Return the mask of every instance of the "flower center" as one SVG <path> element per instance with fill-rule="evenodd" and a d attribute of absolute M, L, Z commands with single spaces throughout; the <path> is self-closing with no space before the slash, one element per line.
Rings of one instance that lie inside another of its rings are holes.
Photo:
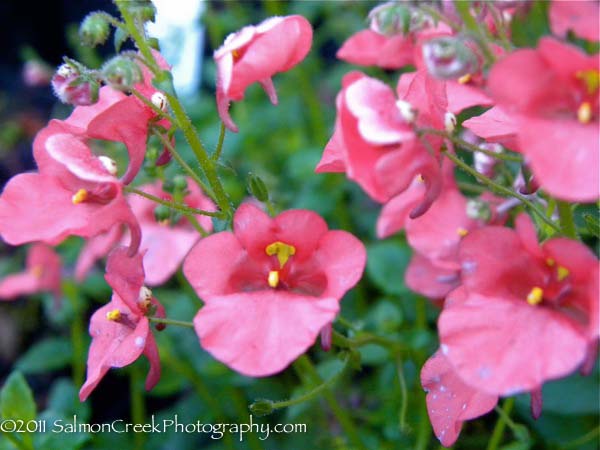
<path fill-rule="evenodd" d="M 588 95 L 594 95 L 598 90 L 600 86 L 600 72 L 596 69 L 587 69 L 589 70 L 578 71 L 575 76 L 584 83 Z"/>
<path fill-rule="evenodd" d="M 88 191 L 85 189 L 79 189 L 72 197 L 72 203 L 76 205 L 81 203 L 85 201 L 88 197 Z"/>
<path fill-rule="evenodd" d="M 112 321 L 118 322 L 122 317 L 122 315 L 119 309 L 115 309 L 106 313 L 106 316 L 107 320 Z"/>
<path fill-rule="evenodd" d="M 542 303 L 544 299 L 550 302 L 550 304 L 558 304 L 563 294 L 569 290 L 569 283 L 562 283 L 569 277 L 570 273 L 569 269 L 561 265 L 558 265 L 555 260 L 551 258 L 547 258 L 545 262 L 547 267 L 552 268 L 551 271 L 550 277 L 544 287 L 535 286 L 531 289 L 526 298 L 527 302 L 532 306 L 536 306 Z"/>
<path fill-rule="evenodd" d="M 544 292 L 542 288 L 536 286 L 532 288 L 532 289 L 527 296 L 527 301 L 530 305 L 535 306 L 541 303 L 543 299 Z"/>
<path fill-rule="evenodd" d="M 265 253 L 269 256 L 276 256 L 279 263 L 279 269 L 283 269 L 291 256 L 295 255 L 296 251 L 295 247 L 280 241 L 276 241 L 268 245 L 265 249 Z M 280 270 L 273 270 L 269 272 L 267 280 L 270 287 L 275 288 L 279 285 L 280 279 Z"/>

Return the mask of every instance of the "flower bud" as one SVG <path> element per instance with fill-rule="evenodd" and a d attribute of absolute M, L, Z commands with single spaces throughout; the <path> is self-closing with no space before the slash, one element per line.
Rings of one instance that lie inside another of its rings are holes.
<path fill-rule="evenodd" d="M 173 178 L 173 185 L 175 190 L 179 192 L 185 192 L 188 186 L 187 182 L 187 178 L 183 175 L 175 175 Z"/>
<path fill-rule="evenodd" d="M 387 36 L 399 34 L 405 34 L 419 30 L 431 24 L 431 18 L 422 11 L 409 5 L 391 1 L 380 5 L 371 10 L 368 17 L 370 24 L 370 28 L 377 33 Z"/>
<path fill-rule="evenodd" d="M 156 9 L 150 0 L 130 0 L 123 2 L 124 5 L 132 15 L 136 16 L 143 22 L 147 22 L 149 21 L 154 22 L 156 13 Z"/>
<path fill-rule="evenodd" d="M 401 116 L 407 123 L 411 123 L 415 121 L 416 117 L 418 111 L 413 107 L 411 103 L 403 100 L 396 100 L 396 106 L 400 112 Z"/>
<path fill-rule="evenodd" d="M 266 399 L 259 399 L 252 403 L 249 407 L 251 413 L 257 416 L 263 416 L 271 414 L 273 411 L 273 401 Z"/>
<path fill-rule="evenodd" d="M 444 119 L 445 129 L 448 133 L 452 133 L 455 130 L 457 122 L 456 116 L 451 112 L 449 112 L 449 111 L 445 113 Z"/>
<path fill-rule="evenodd" d="M 268 201 L 269 197 L 268 191 L 266 186 L 264 182 L 261 178 L 254 174 L 250 173 L 248 177 L 247 186 L 248 192 L 255 197 L 258 201 L 263 202 Z"/>
<path fill-rule="evenodd" d="M 79 34 L 81 41 L 84 45 L 93 47 L 106 42 L 110 32 L 110 27 L 108 22 L 102 13 L 95 12 L 87 15 L 82 22 L 79 30 Z"/>
<path fill-rule="evenodd" d="M 157 205 L 154 210 L 154 214 L 155 220 L 159 223 L 164 223 L 169 221 L 171 215 L 171 211 L 170 208 L 164 205 Z"/>
<path fill-rule="evenodd" d="M 175 185 L 172 179 L 165 179 L 163 182 L 162 187 L 163 191 L 167 192 L 172 194 L 175 190 Z"/>
<path fill-rule="evenodd" d="M 116 56 L 107 62 L 102 69 L 102 73 L 106 81 L 114 87 L 121 89 L 125 89 L 130 88 L 137 83 L 141 82 L 143 78 L 142 72 L 138 64 L 133 61 L 132 59 L 120 56 Z"/>
<path fill-rule="evenodd" d="M 70 63 L 65 63 L 58 68 L 56 74 L 52 77 L 51 84 L 55 94 L 63 103 L 70 104 L 77 106 L 85 106 L 90 105 L 96 102 L 98 98 L 99 82 L 88 74 L 83 74 L 79 68 Z"/>
<path fill-rule="evenodd" d="M 453 79 L 478 71 L 478 61 L 476 56 L 472 49 L 468 47 L 462 39 L 446 36 L 431 39 L 424 44 L 422 48 L 422 52 L 425 64 L 429 73 L 436 78 L 445 79 Z"/>
<path fill-rule="evenodd" d="M 498 162 L 498 160 L 492 156 L 481 152 L 474 152 L 474 167 L 476 171 L 488 177 L 494 177 L 494 169 Z M 478 146 L 482 149 L 491 152 L 499 154 L 503 152 L 503 148 L 500 144 L 494 143 L 483 143 Z"/>

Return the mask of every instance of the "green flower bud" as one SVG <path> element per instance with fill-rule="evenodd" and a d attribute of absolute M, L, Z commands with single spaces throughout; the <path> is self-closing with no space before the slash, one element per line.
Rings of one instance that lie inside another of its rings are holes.
<path fill-rule="evenodd" d="M 263 416 L 271 414 L 273 411 L 273 401 L 266 399 L 258 399 L 248 407 L 251 413 L 257 416 Z"/>
<path fill-rule="evenodd" d="M 168 222 L 171 216 L 171 212 L 170 208 L 164 205 L 159 205 L 155 207 L 154 212 L 154 216 L 156 221 L 160 223 Z"/>
<path fill-rule="evenodd" d="M 176 175 L 173 177 L 173 181 L 174 189 L 178 191 L 179 192 L 185 192 L 188 186 L 187 182 L 187 178 L 183 175 Z"/>
<path fill-rule="evenodd" d="M 172 179 L 167 179 L 163 181 L 163 183 L 162 187 L 163 191 L 167 192 L 172 194 L 175 190 L 175 184 Z"/>
<path fill-rule="evenodd" d="M 250 173 L 248 177 L 247 184 L 247 189 L 249 193 L 255 197 L 258 201 L 263 202 L 268 201 L 269 197 L 268 191 L 265 184 L 261 178 L 254 174 Z"/>
<path fill-rule="evenodd" d="M 81 41 L 84 45 L 93 47 L 106 42 L 110 32 L 110 27 L 108 22 L 102 13 L 95 12 L 87 15 L 82 22 L 79 30 L 79 34 Z"/>
<path fill-rule="evenodd" d="M 127 89 L 142 81 L 143 77 L 140 67 L 131 59 L 120 56 L 116 56 L 107 62 L 103 67 L 101 71 L 106 81 L 114 87 L 123 89 L 123 88 Z"/>

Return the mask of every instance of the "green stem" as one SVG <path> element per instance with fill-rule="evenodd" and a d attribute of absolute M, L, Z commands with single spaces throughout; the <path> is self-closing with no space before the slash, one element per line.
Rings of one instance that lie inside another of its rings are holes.
<path fill-rule="evenodd" d="M 488 443 L 487 450 L 497 450 L 498 447 L 502 439 L 506 425 L 510 420 L 509 416 L 515 403 L 514 396 L 505 400 L 502 409 L 496 407 L 499 417 L 493 430 L 492 435 Z"/>
<path fill-rule="evenodd" d="M 571 204 L 567 202 L 563 201 L 557 200 L 557 205 L 561 228 L 564 235 L 570 238 L 574 239 L 578 239 L 578 237 L 574 220 L 573 211 Z"/>
<path fill-rule="evenodd" d="M 153 317 L 147 317 L 150 322 L 162 324 L 167 325 L 182 326 L 180 327 L 194 328 L 194 324 L 191 322 L 184 321 L 172 319 Z"/>
<path fill-rule="evenodd" d="M 396 363 L 400 388 L 401 396 L 400 402 L 399 423 L 400 430 L 404 433 L 407 429 L 406 418 L 407 414 L 408 402 L 408 393 L 405 375 L 403 365 L 402 359 L 398 357 Z"/>
<path fill-rule="evenodd" d="M 63 282 L 62 287 L 65 296 L 71 304 L 74 316 L 70 326 L 70 333 L 72 348 L 72 359 L 73 381 L 76 386 L 81 386 L 85 378 L 85 348 L 84 337 L 85 329 L 82 315 L 80 298 L 78 294 L 77 286 L 71 280 Z"/>
<path fill-rule="evenodd" d="M 476 184 L 465 182 L 457 181 L 457 184 L 460 190 L 474 193 L 478 194 L 482 194 L 488 190 L 484 187 Z"/>
<path fill-rule="evenodd" d="M 422 128 L 418 130 L 418 134 L 431 134 L 441 136 L 447 139 L 464 150 L 472 152 L 479 152 L 499 160 L 514 162 L 523 162 L 522 156 L 517 154 L 501 153 L 497 153 L 487 150 L 481 148 L 465 141 L 442 130 L 430 128 Z"/>
<path fill-rule="evenodd" d="M 395 353 L 402 351 L 406 349 L 402 344 L 393 340 L 380 336 L 365 332 L 360 332 L 356 337 L 350 338 L 343 335 L 335 330 L 332 330 L 332 342 L 340 347 L 353 349 L 359 347 L 370 344 L 375 344 L 386 348 L 392 352 Z"/>
<path fill-rule="evenodd" d="M 321 384 L 309 391 L 292 399 L 274 402 L 271 405 L 274 410 L 284 408 L 305 402 L 313 399 L 322 392 L 330 387 L 335 384 L 335 383 L 349 367 L 349 358 L 347 358 L 342 368 L 335 374 Z"/>
<path fill-rule="evenodd" d="M 494 181 L 478 172 L 463 161 L 457 156 L 447 151 L 443 154 L 453 161 L 458 166 L 466 172 L 488 187 L 493 191 L 519 199 L 526 206 L 554 230 L 557 232 L 561 231 L 553 221 L 546 217 L 546 215 L 535 206 L 531 201 L 521 194 L 496 183 Z"/>
<path fill-rule="evenodd" d="M 475 40 L 482 52 L 487 62 L 489 63 L 493 62 L 495 58 L 493 52 L 491 51 L 487 41 L 487 36 L 482 32 L 482 28 L 470 12 L 470 8 L 471 2 L 467 1 L 459 1 L 454 3 L 456 9 L 467 29 L 472 33 Z"/>
<path fill-rule="evenodd" d="M 158 137 L 165 147 L 173 157 L 180 165 L 184 170 L 196 183 L 203 191 L 207 195 L 214 201 L 215 201 L 214 195 L 210 189 L 206 184 L 185 161 L 179 154 L 168 139 L 167 139 L 159 132 L 155 130 L 154 135 Z"/>
<path fill-rule="evenodd" d="M 348 437 L 355 449 L 367 450 L 367 448 L 362 441 L 356 429 L 358 429 L 346 411 L 337 401 L 334 394 L 326 387 L 323 391 L 323 396 L 328 404 L 332 412 L 337 419 L 340 425 Z M 302 355 L 295 361 L 294 366 L 298 372 L 303 373 L 312 380 L 315 384 L 323 382 L 316 369 L 310 360 L 306 355 Z"/>
<path fill-rule="evenodd" d="M 213 217 L 222 217 L 222 214 L 219 212 L 208 211 L 192 208 L 186 205 L 165 200 L 137 189 L 129 186 L 125 186 L 124 189 L 127 192 L 136 194 L 155 202 L 168 207 L 179 211 L 185 214 L 202 215 Z"/>
<path fill-rule="evenodd" d="M 565 444 L 562 447 L 563 450 L 572 449 L 577 449 L 582 447 L 586 443 L 597 437 L 600 433 L 600 426 L 597 426 L 589 432 L 580 437 Z"/>
<path fill-rule="evenodd" d="M 143 384 L 143 375 L 139 366 L 139 364 L 133 364 L 130 369 L 130 378 L 131 418 L 134 424 L 145 424 L 146 411 L 144 394 L 141 388 Z M 144 449 L 145 434 L 143 433 L 135 433 L 134 437 L 136 449 Z"/>
<path fill-rule="evenodd" d="M 132 94 L 145 104 L 148 107 L 152 109 L 155 114 L 160 117 L 167 120 L 172 121 L 173 119 L 169 114 L 156 106 L 141 93 L 137 89 L 133 88 L 129 88 Z"/>
<path fill-rule="evenodd" d="M 431 431 L 432 431 L 428 414 L 425 396 L 423 392 L 419 392 L 419 396 L 420 414 L 419 423 L 417 433 L 417 439 L 415 445 L 415 450 L 427 450 L 429 442 L 431 438 Z"/>
<path fill-rule="evenodd" d="M 219 137 L 217 146 L 211 158 L 214 162 L 219 160 L 222 153 L 223 147 L 226 128 L 224 123 L 222 122 L 221 121 Z"/>
<path fill-rule="evenodd" d="M 231 213 L 232 207 L 229 199 L 219 179 L 214 161 L 209 157 L 194 128 L 190 120 L 178 99 L 167 92 L 167 98 L 175 116 L 178 127 L 182 130 L 183 134 L 195 155 L 215 195 L 215 200 L 222 212 L 227 216 Z"/>

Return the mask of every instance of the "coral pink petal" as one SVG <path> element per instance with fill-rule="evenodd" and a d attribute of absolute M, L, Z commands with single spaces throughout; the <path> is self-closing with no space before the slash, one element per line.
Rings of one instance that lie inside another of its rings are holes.
<path fill-rule="evenodd" d="M 249 293 L 240 293 L 214 298 L 200 310 L 194 319 L 195 330 L 199 337 L 201 346 L 219 360 L 242 374 L 249 376 L 267 376 L 280 372 L 312 345 L 324 326 L 334 320 L 339 308 L 336 298 L 321 298 L 301 296 L 286 292 L 272 290 Z"/>
<path fill-rule="evenodd" d="M 201 299 L 206 300 L 211 297 L 225 294 L 229 288 L 229 281 L 233 271 L 245 257 L 246 253 L 235 235 L 229 232 L 220 232 L 207 237 L 199 241 L 188 254 L 183 263 L 183 273 Z"/>
<path fill-rule="evenodd" d="M 446 81 L 446 90 L 448 102 L 448 110 L 456 115 L 463 110 L 473 106 L 489 106 L 493 105 L 493 100 L 484 93 L 481 89 L 465 84 L 458 83 L 457 81 Z"/>
<path fill-rule="evenodd" d="M 262 86 L 265 92 L 268 96 L 270 101 L 273 105 L 277 105 L 278 103 L 278 99 L 276 91 L 273 82 L 271 78 L 266 78 L 263 80 L 259 80 L 260 85 Z"/>
<path fill-rule="evenodd" d="M 99 89 L 98 101 L 90 106 L 80 106 L 76 107 L 68 118 L 64 122 L 72 126 L 85 130 L 93 119 L 114 104 L 128 97 L 123 93 L 114 89 L 109 86 L 105 86 Z"/>
<path fill-rule="evenodd" d="M 280 241 L 292 245 L 296 248 L 295 259 L 302 261 L 310 257 L 317 247 L 321 245 L 321 239 L 329 235 L 327 223 L 315 212 L 307 210 L 288 210 L 278 215 L 274 220 L 277 227 L 274 238 Z M 350 245 L 354 242 L 350 238 L 347 243 Z M 262 251 L 265 251 L 263 247 Z"/>
<path fill-rule="evenodd" d="M 41 271 L 39 283 L 41 290 L 52 292 L 57 300 L 61 297 L 62 264 L 61 259 L 52 247 L 41 243 L 35 243 L 28 250 L 26 265 L 27 269 L 31 271 Z"/>
<path fill-rule="evenodd" d="M 146 345 L 143 353 L 146 357 L 150 363 L 150 367 L 145 383 L 145 387 L 148 391 L 152 389 L 158 382 L 160 378 L 161 374 L 160 360 L 157 343 L 152 333 L 148 332 L 146 340 Z"/>
<path fill-rule="evenodd" d="M 436 266 L 434 262 L 415 252 L 405 272 L 405 284 L 412 290 L 431 299 L 442 299 L 450 292 L 460 285 L 460 281 L 459 270 Z"/>
<path fill-rule="evenodd" d="M 89 330 L 92 340 L 88 355 L 87 372 L 87 378 L 79 393 L 80 400 L 84 401 L 96 387 L 109 369 L 127 366 L 139 358 L 144 351 L 147 338 L 150 333 L 148 319 L 144 317 L 140 318 L 134 328 L 107 319 L 106 314 L 118 308 L 122 314 L 133 315 L 127 307 L 115 294 L 111 302 L 96 311 L 92 316 Z"/>
<path fill-rule="evenodd" d="M 477 390 L 464 383 L 456 373 L 441 351 L 437 351 L 425 364 L 421 371 L 421 384 L 427 393 L 426 401 L 429 418 L 436 436 L 443 446 L 448 447 L 453 445 L 457 439 L 464 421 L 484 415 L 495 407 L 498 401 L 498 396 L 490 395 Z"/>
<path fill-rule="evenodd" d="M 501 107 L 495 106 L 479 116 L 473 117 L 463 122 L 463 126 L 471 131 L 478 136 L 492 142 L 499 142 L 515 150 L 516 150 L 514 143 L 516 143 L 517 124 L 514 117 L 509 114 Z"/>
<path fill-rule="evenodd" d="M 343 173 L 346 171 L 345 156 L 345 149 L 343 139 L 343 135 L 338 129 L 338 125 L 336 120 L 336 129 L 333 135 L 326 145 L 321 159 L 317 165 L 314 173 Z"/>
<path fill-rule="evenodd" d="M 146 148 L 148 121 L 154 116 L 154 112 L 135 97 L 131 96 L 108 108 L 101 114 L 97 115 L 88 125 L 88 135 L 92 138 L 123 142 L 127 148 L 129 159 L 128 169 L 121 179 L 124 184 L 130 183 L 138 173 L 144 159 Z"/>
<path fill-rule="evenodd" d="M 600 197 L 600 172 L 594 169 L 600 167 L 600 131 L 597 123 L 581 124 L 576 119 L 568 120 L 554 120 L 531 118 L 522 121 L 519 130 L 519 145 L 526 154 L 532 170 L 541 188 L 550 194 L 563 200 L 575 202 L 594 202 Z"/>
<path fill-rule="evenodd" d="M 366 252 L 364 244 L 351 234 L 344 231 L 336 230 L 332 230 L 322 237 L 316 250 L 315 255 L 327 277 L 327 287 L 322 296 L 329 297 L 340 298 L 359 281 L 363 273 L 366 262 Z"/>
<path fill-rule="evenodd" d="M 253 256 L 265 255 L 265 247 L 273 242 L 273 238 L 278 228 L 274 220 L 258 207 L 249 203 L 243 203 L 236 211 L 233 220 L 233 228 L 235 235 L 242 246 Z"/>
<path fill-rule="evenodd" d="M 120 241 L 122 234 L 122 230 L 120 225 L 114 225 L 109 231 L 90 238 L 86 241 L 78 256 L 75 269 L 75 276 L 78 281 L 82 282 L 92 268 L 96 261 L 106 256 L 110 251 Z"/>
<path fill-rule="evenodd" d="M 152 225 L 142 225 L 142 238 L 139 251 L 144 252 L 143 264 L 146 277 L 146 284 L 149 286 L 157 286 L 162 284 L 168 280 L 177 270 L 190 250 L 200 237 L 197 231 L 183 229 L 176 227 L 169 228 L 158 224 Z"/>
<path fill-rule="evenodd" d="M 523 246 L 530 254 L 540 258 L 542 257 L 542 252 L 538 242 L 537 232 L 532 220 L 526 213 L 520 213 L 515 220 L 515 230 L 517 233 Z"/>
<path fill-rule="evenodd" d="M 89 147 L 76 137 L 70 134 L 55 134 L 47 138 L 45 147 L 49 156 L 59 163 L 63 165 L 74 175 L 80 179 L 95 182 L 116 182 L 115 177 L 111 175 L 96 156 L 92 152 Z"/>
<path fill-rule="evenodd" d="M 551 2 L 549 9 L 549 19 L 552 32 L 561 37 L 565 37 L 568 31 L 572 31 L 576 36 L 585 39 L 596 42 L 600 40 L 600 26 L 598 20 L 600 13 L 599 3 L 593 0 L 581 1 L 560 1 L 556 0 Z"/>
<path fill-rule="evenodd" d="M 531 306 L 524 300 L 514 301 L 492 296 L 487 297 L 472 293 L 462 302 L 455 301 L 445 306 L 438 323 L 441 345 L 446 356 L 464 381 L 473 387 L 492 394 L 506 396 L 529 391 L 540 386 L 547 380 L 563 377 L 573 371 L 585 359 L 588 340 L 579 330 L 579 326 L 565 315 L 545 307 Z"/>
<path fill-rule="evenodd" d="M 396 144 L 415 137 L 412 129 L 402 117 L 399 110 L 396 106 L 396 100 L 393 90 L 388 86 L 375 78 L 363 77 L 346 88 L 345 97 L 347 108 L 358 120 L 358 129 L 363 139 L 371 144 L 378 145 Z"/>
<path fill-rule="evenodd" d="M 124 301 L 130 309 L 135 310 L 138 308 L 138 302 L 140 290 L 144 283 L 144 272 L 142 264 L 143 254 L 137 254 L 131 258 L 126 247 L 116 247 L 110 254 L 107 260 L 105 279 L 122 301 Z"/>
<path fill-rule="evenodd" d="M 20 273 L 7 275 L 0 282 L 0 300 L 12 300 L 23 295 L 29 295 L 40 291 L 40 278 L 30 271 Z"/>
<path fill-rule="evenodd" d="M 377 66 L 386 69 L 397 69 L 409 64 L 413 64 L 414 46 L 410 38 L 399 35 L 387 37 L 368 29 L 359 31 L 345 41 L 341 48 L 337 52 L 336 57 L 349 63 L 364 66 Z"/>
<path fill-rule="evenodd" d="M 229 112 L 230 104 L 230 98 L 226 96 L 222 89 L 217 84 L 216 95 L 216 100 L 218 113 L 221 120 L 228 129 L 233 132 L 238 132 L 239 130 L 237 126 L 233 121 L 231 117 Z"/>
<path fill-rule="evenodd" d="M 378 218 L 376 227 L 377 233 L 377 237 L 381 239 L 388 237 L 404 228 L 407 220 L 411 211 L 422 199 L 426 192 L 426 188 L 425 184 L 415 179 L 408 188 L 401 193 L 390 200 L 384 205 Z"/>

